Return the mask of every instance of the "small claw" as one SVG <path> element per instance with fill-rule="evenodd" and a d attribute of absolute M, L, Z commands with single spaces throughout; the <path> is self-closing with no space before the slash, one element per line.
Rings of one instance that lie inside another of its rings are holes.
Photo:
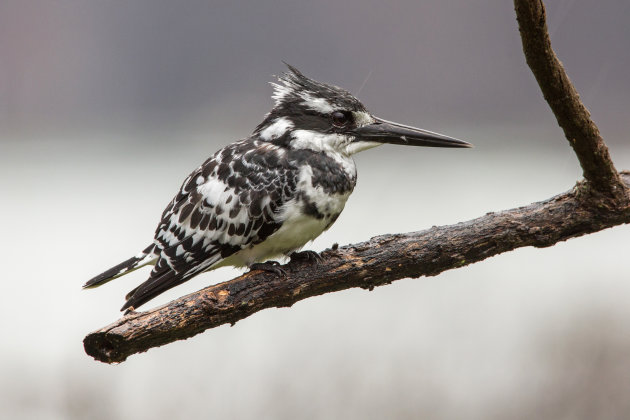
<path fill-rule="evenodd" d="M 261 263 L 254 263 L 249 266 L 250 270 L 259 270 L 273 273 L 279 276 L 286 276 L 287 272 L 279 266 L 281 264 L 276 261 L 268 261 Z"/>
<path fill-rule="evenodd" d="M 138 313 L 134 310 L 136 309 L 132 306 L 128 308 L 124 313 L 125 317 L 127 315 L 132 315 Z"/>
<path fill-rule="evenodd" d="M 309 250 L 298 252 L 293 252 L 290 256 L 291 261 L 302 261 L 319 262 L 323 261 L 323 257 L 315 251 Z"/>

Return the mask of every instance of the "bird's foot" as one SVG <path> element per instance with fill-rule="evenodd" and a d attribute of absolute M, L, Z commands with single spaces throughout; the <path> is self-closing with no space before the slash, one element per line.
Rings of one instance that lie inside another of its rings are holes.
<path fill-rule="evenodd" d="M 323 258 L 318 252 L 310 250 L 305 250 L 307 251 L 294 252 L 289 255 L 291 261 L 304 261 L 313 262 L 317 263 L 323 261 Z"/>
<path fill-rule="evenodd" d="M 260 270 L 273 273 L 279 276 L 286 276 L 287 272 L 282 268 L 280 267 L 280 263 L 276 261 L 267 261 L 260 263 L 254 263 L 249 266 L 250 270 Z"/>

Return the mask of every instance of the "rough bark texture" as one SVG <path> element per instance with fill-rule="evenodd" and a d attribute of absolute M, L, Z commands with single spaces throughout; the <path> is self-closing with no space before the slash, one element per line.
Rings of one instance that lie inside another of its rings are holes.
<path fill-rule="evenodd" d="M 567 75 L 561 63 L 552 49 L 547 29 L 545 8 L 542 0 L 515 0 L 514 2 L 524 53 L 528 64 L 538 82 L 545 99 L 548 103 L 565 135 L 578 158 L 583 171 L 584 178 L 597 190 L 609 195 L 619 201 L 628 202 L 628 198 L 623 185 L 614 166 L 606 146 L 595 123 L 591 120 L 589 112 L 581 101 L 579 95 Z"/>
<path fill-rule="evenodd" d="M 207 329 L 228 323 L 232 324 L 262 309 L 287 306 L 309 297 L 355 287 L 370 289 L 403 278 L 436 275 L 447 270 L 464 266 L 513 249 L 526 246 L 547 247 L 568 239 L 630 222 L 629 172 L 617 173 L 597 128 L 551 48 L 547 32 L 543 2 L 537 0 L 514 0 L 525 55 L 547 101 L 580 161 L 585 178 L 571 190 L 545 201 L 519 208 L 486 215 L 468 222 L 411 233 L 379 236 L 365 242 L 322 252 L 323 260 L 317 263 L 295 261 L 283 267 L 288 273 L 284 277 L 256 271 L 183 297 L 161 307 L 140 313 L 131 313 L 112 324 L 89 334 L 84 340 L 85 351 L 97 360 L 109 363 L 124 361 L 130 355 L 178 340 L 189 338 Z"/>
<path fill-rule="evenodd" d="M 109 363 L 124 361 L 130 355 L 178 340 L 189 338 L 207 329 L 236 322 L 266 308 L 291 306 L 295 302 L 317 295 L 355 287 L 370 289 L 404 278 L 436 275 L 446 270 L 461 267 L 513 249 L 525 246 L 546 247 L 567 239 L 598 231 L 618 224 L 630 222 L 630 211 L 611 211 L 605 201 L 590 194 L 584 195 L 585 183 L 578 183 L 574 189 L 545 201 L 498 213 L 491 213 L 467 222 L 449 226 L 435 227 L 425 231 L 375 237 L 368 241 L 322 252 L 322 262 L 292 262 L 284 266 L 288 276 L 282 277 L 259 271 L 253 271 L 237 278 L 182 297 L 164 306 L 144 312 L 130 314 L 110 325 L 88 335 L 84 341 L 86 352 L 98 360 Z M 624 173 L 624 181 L 630 184 L 630 174 Z"/>

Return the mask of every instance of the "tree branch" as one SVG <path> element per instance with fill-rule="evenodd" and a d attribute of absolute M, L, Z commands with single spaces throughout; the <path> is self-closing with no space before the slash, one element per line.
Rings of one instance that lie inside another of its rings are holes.
<path fill-rule="evenodd" d="M 542 0 L 514 0 L 515 9 L 526 60 L 536 79 L 561 128 L 578 158 L 582 168 L 584 177 L 594 189 L 628 205 L 628 197 L 625 185 L 621 181 L 597 126 L 590 118 L 590 114 L 581 101 L 579 95 L 567 75 L 561 63 L 552 49 L 547 29 L 545 8 Z"/>
<path fill-rule="evenodd" d="M 282 266 L 287 272 L 286 277 L 255 271 L 177 299 L 166 305 L 144 312 L 130 314 L 110 325 L 88 335 L 84 341 L 85 351 L 98 360 L 109 363 L 123 361 L 130 355 L 178 340 L 189 338 L 205 330 L 228 323 L 232 325 L 260 310 L 273 307 L 286 307 L 309 297 L 356 287 L 371 289 L 404 278 L 436 275 L 444 271 L 481 261 L 489 257 L 524 246 L 546 247 L 567 239 L 602 230 L 609 227 L 630 222 L 630 210 L 614 211 L 591 196 L 583 194 L 584 183 L 580 183 L 572 190 L 545 201 L 498 213 L 491 213 L 468 222 L 411 233 L 379 236 L 365 242 L 322 252 L 323 261 L 316 264 L 298 261 Z M 630 173 L 624 173 L 624 181 L 630 185 Z"/>
<path fill-rule="evenodd" d="M 254 271 L 234 279 L 179 298 L 166 305 L 145 312 L 129 314 L 110 325 L 87 335 L 84 341 L 85 351 L 99 361 L 110 363 L 124 361 L 130 355 L 178 340 L 189 338 L 207 329 L 228 323 L 233 324 L 265 308 L 290 306 L 294 303 L 309 297 L 356 287 L 370 289 L 407 277 L 433 276 L 447 270 L 464 266 L 524 246 L 546 247 L 568 239 L 630 222 L 629 172 L 617 173 L 598 130 L 551 48 L 546 27 L 544 6 L 540 0 L 514 0 L 526 59 L 558 121 L 580 161 L 585 179 L 569 191 L 542 202 L 485 216 L 463 223 L 411 233 L 379 236 L 365 242 L 322 252 L 323 261 L 317 264 L 295 261 L 284 266 L 286 278 Z"/>

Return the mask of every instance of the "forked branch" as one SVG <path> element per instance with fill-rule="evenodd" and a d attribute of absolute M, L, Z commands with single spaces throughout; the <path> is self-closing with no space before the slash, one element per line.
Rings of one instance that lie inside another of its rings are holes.
<path fill-rule="evenodd" d="M 109 363 L 124 361 L 130 355 L 178 340 L 185 339 L 211 328 L 228 323 L 233 324 L 265 308 L 290 306 L 294 303 L 309 297 L 356 287 L 369 289 L 404 278 L 436 275 L 444 271 L 474 263 L 495 255 L 524 246 L 546 247 L 568 239 L 630 222 L 629 194 L 630 173 L 617 173 L 604 142 L 552 49 L 546 27 L 544 6 L 541 0 L 514 0 L 525 55 L 545 97 L 582 165 L 585 180 L 578 183 L 573 189 L 545 201 L 514 209 L 486 215 L 464 223 L 434 228 L 425 231 L 375 237 L 368 241 L 322 252 L 323 262 L 292 262 L 283 267 L 287 272 L 286 278 L 255 271 L 177 299 L 166 305 L 144 312 L 129 314 L 110 325 L 87 335 L 83 342 L 86 352 L 97 360 Z"/>

